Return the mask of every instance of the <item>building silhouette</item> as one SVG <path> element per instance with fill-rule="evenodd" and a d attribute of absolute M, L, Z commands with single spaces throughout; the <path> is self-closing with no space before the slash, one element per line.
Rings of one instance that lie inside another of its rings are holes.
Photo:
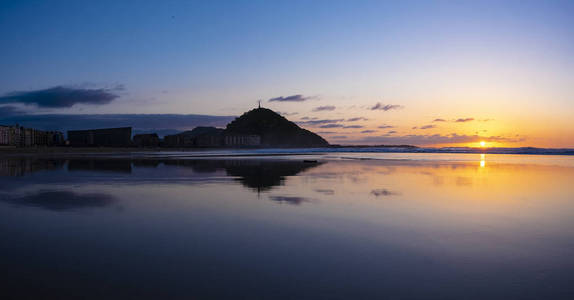
<path fill-rule="evenodd" d="M 15 126 L 4 126 L 0 125 L 0 146 L 24 147 L 47 146 L 59 146 L 64 144 L 65 142 L 63 133 L 56 131 L 45 131 L 29 128 L 25 128 L 17 125 Z"/>
<path fill-rule="evenodd" d="M 160 141 L 159 136 L 155 133 L 151 133 L 153 134 L 140 134 L 134 135 L 133 140 L 135 146 L 142 147 L 158 147 L 160 143 Z"/>
<path fill-rule="evenodd" d="M 92 129 L 90 130 L 80 130 L 68 131 L 68 139 L 70 146 L 76 146 L 83 147 L 87 146 L 106 147 L 126 147 L 132 145 L 131 137 L 132 135 L 132 127 L 124 127 L 122 128 Z"/>

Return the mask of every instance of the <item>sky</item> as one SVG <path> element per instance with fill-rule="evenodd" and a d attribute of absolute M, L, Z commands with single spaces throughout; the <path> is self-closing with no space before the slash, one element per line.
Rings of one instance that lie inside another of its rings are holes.
<path fill-rule="evenodd" d="M 0 124 L 14 123 L 61 130 L 134 123 L 136 132 L 155 131 L 165 134 L 204 125 L 224 127 L 228 121 L 261 103 L 336 144 L 410 144 L 422 146 L 476 146 L 483 140 L 489 146 L 574 148 L 574 1 L 187 1 L 0 1 Z"/>

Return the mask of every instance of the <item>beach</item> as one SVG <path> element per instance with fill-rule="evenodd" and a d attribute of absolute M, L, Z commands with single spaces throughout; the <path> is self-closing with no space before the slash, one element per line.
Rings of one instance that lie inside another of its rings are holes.
<path fill-rule="evenodd" d="M 387 153 L 288 153 L 265 156 L 238 154 L 195 157 L 188 152 L 124 153 L 97 155 L 10 155 L 0 157 L 0 215 L 3 241 L 0 253 L 6 259 L 2 269 L 11 276 L 4 283 L 4 293 L 22 298 L 39 298 L 46 294 L 62 298 L 223 298 L 312 299 L 387 298 L 510 299 L 568 298 L 574 296 L 570 275 L 574 269 L 571 258 L 574 254 L 574 186 L 574 156 Z"/>

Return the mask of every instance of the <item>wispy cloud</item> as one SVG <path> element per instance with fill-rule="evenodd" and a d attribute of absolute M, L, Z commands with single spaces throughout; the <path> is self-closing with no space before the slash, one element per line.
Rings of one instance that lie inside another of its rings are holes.
<path fill-rule="evenodd" d="M 445 144 L 471 143 L 483 140 L 489 142 L 498 142 L 513 143 L 525 141 L 525 138 L 518 136 L 514 137 L 494 136 L 464 135 L 459 135 L 455 133 L 448 135 L 435 134 L 433 135 L 416 135 L 390 136 L 389 133 L 387 135 L 377 136 L 368 136 L 352 142 L 375 144 L 399 144 L 422 145 Z"/>
<path fill-rule="evenodd" d="M 353 117 L 355 118 L 350 118 L 345 121 L 349 122 L 364 121 L 370 120 L 368 118 L 360 117 Z"/>
<path fill-rule="evenodd" d="M 119 97 L 118 92 L 123 90 L 122 86 L 107 89 L 103 88 L 99 89 L 89 89 L 58 86 L 53 88 L 29 91 L 16 91 L 8 93 L 0 97 L 0 103 L 20 103 L 26 105 L 32 105 L 44 108 L 68 108 L 77 104 L 100 105 L 104 105 L 109 103 Z"/>
<path fill-rule="evenodd" d="M 343 128 L 347 129 L 351 129 L 364 128 L 364 126 L 360 125 L 350 125 L 346 126 L 343 126 Z"/>
<path fill-rule="evenodd" d="M 332 111 L 336 109 L 336 107 L 334 106 L 320 106 L 313 109 L 314 112 L 327 111 Z"/>
<path fill-rule="evenodd" d="M 423 125 L 425 126 L 421 126 L 419 129 L 425 130 L 423 129 L 429 129 L 436 128 L 436 125 Z"/>
<path fill-rule="evenodd" d="M 369 133 L 373 133 L 377 131 L 375 130 L 364 130 L 362 131 L 360 132 L 364 134 Z"/>
<path fill-rule="evenodd" d="M 279 114 L 283 116 L 288 116 L 297 115 L 300 113 L 296 112 L 291 112 L 293 113 L 285 112 L 278 112 Z"/>
<path fill-rule="evenodd" d="M 384 125 L 378 126 L 378 128 L 383 129 L 394 128 L 394 126 L 390 125 L 382 124 Z"/>
<path fill-rule="evenodd" d="M 318 127 L 321 128 L 325 128 L 323 129 L 332 128 L 340 128 L 345 127 L 341 124 L 325 124 L 327 125 L 322 125 Z"/>
<path fill-rule="evenodd" d="M 344 121 L 344 119 L 321 119 L 317 120 L 309 120 L 301 122 L 298 122 L 299 124 L 304 125 L 314 126 L 315 125 L 327 124 L 338 123 Z"/>
<path fill-rule="evenodd" d="M 313 99 L 313 97 L 307 97 L 300 94 L 296 94 L 298 95 L 293 95 L 285 97 L 281 96 L 269 99 L 268 101 L 271 102 L 301 102 Z"/>
<path fill-rule="evenodd" d="M 319 131 L 315 133 L 319 134 L 335 134 L 338 132 L 330 131 Z"/>
<path fill-rule="evenodd" d="M 480 119 L 478 120 L 474 118 L 470 117 L 466 117 L 468 118 L 460 118 L 448 120 L 440 118 L 434 119 L 433 122 L 449 122 L 462 123 L 466 122 L 475 121 L 486 122 L 494 120 L 492 119 L 487 119 L 489 118 L 484 119 Z"/>
<path fill-rule="evenodd" d="M 459 118 L 455 120 L 455 122 L 460 123 L 473 121 L 475 119 L 473 118 Z"/>
<path fill-rule="evenodd" d="M 377 103 L 377 104 L 371 107 L 370 110 L 381 110 L 385 111 L 401 109 L 404 107 L 400 105 L 398 105 L 386 104 L 386 105 L 379 103 Z"/>
<path fill-rule="evenodd" d="M 10 116 L 16 115 L 20 115 L 25 113 L 18 108 L 13 106 L 0 106 L 0 118 Z"/>

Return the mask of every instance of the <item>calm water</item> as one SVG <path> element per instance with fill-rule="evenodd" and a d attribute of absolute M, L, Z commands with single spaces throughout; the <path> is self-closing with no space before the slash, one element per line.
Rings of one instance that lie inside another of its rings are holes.
<path fill-rule="evenodd" d="M 0 265 L 3 276 L 0 297 L 4 299 L 111 299 L 210 299 L 214 298 L 251 299 L 411 299 L 430 298 L 455 299 L 574 299 L 574 156 L 536 156 L 409 154 L 329 154 L 312 156 L 319 163 L 304 163 L 308 156 L 221 158 L 197 159 L 180 154 L 128 157 L 124 155 L 81 158 L 0 157 Z"/>

